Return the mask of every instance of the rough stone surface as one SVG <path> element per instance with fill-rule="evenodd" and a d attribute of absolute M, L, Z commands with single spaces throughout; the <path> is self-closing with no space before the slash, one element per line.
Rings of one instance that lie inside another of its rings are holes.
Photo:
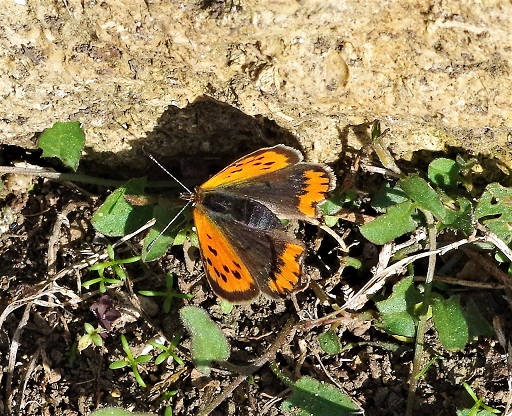
<path fill-rule="evenodd" d="M 331 162 L 341 154 L 344 140 L 339 131 L 348 131 L 346 141 L 355 148 L 365 144 L 346 127 L 372 121 L 375 117 L 391 129 L 387 139 L 395 155 L 409 159 L 416 150 L 442 151 L 451 148 L 463 148 L 491 159 L 498 159 L 506 172 L 511 163 L 512 108 L 511 103 L 512 3 L 500 1 L 422 1 L 368 2 L 331 0 L 287 1 L 283 0 L 127 2 L 21 0 L 5 2 L 0 10 L 0 98 L 0 142 L 35 147 L 35 135 L 57 121 L 80 120 L 87 133 L 87 158 L 120 168 L 142 164 L 139 149 L 143 141 L 159 156 L 216 152 L 236 154 L 234 140 L 248 140 L 252 132 L 228 131 L 224 137 L 215 127 L 216 117 L 210 117 L 204 107 L 194 126 L 179 125 L 183 141 L 169 135 L 156 135 L 153 143 L 146 143 L 163 118 L 173 127 L 180 121 L 181 109 L 192 109 L 196 100 L 207 95 L 221 103 L 209 101 L 214 113 L 226 103 L 249 115 L 262 115 L 295 136 L 309 159 Z M 283 140 L 278 136 L 239 146 L 241 150 Z"/>

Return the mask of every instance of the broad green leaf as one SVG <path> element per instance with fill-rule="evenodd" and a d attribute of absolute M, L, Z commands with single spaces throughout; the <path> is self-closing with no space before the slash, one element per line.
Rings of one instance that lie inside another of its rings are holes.
<path fill-rule="evenodd" d="M 85 142 L 85 135 L 81 127 L 80 122 L 57 122 L 50 128 L 45 130 L 40 136 L 38 140 L 38 145 L 43 151 L 42 157 L 56 157 L 60 159 L 64 165 L 69 167 L 76 172 Z"/>
<path fill-rule="evenodd" d="M 153 205 L 137 206 L 133 206 L 125 199 L 124 195 L 135 195 L 143 193 L 146 183 L 145 179 L 138 178 L 130 180 L 123 186 L 117 189 L 111 194 L 95 213 L 92 219 L 92 223 L 96 230 L 107 236 L 122 236 L 134 231 L 143 225 L 152 218 Z"/>
<path fill-rule="evenodd" d="M 203 309 L 195 306 L 185 306 L 180 311 L 180 316 L 184 325 L 191 335 L 191 351 L 193 360 L 199 371 L 208 376 L 211 370 L 211 363 L 214 361 L 225 361 L 229 357 L 230 349 L 226 339 L 222 332 Z"/>
<path fill-rule="evenodd" d="M 494 233 L 507 244 L 512 243 L 512 188 L 504 187 L 496 183 L 492 183 L 487 186 L 477 204 L 474 214 L 476 219 Z"/>
<path fill-rule="evenodd" d="M 407 201 L 400 204 L 390 207 L 386 213 L 380 216 L 371 222 L 360 227 L 360 230 L 364 237 L 373 243 L 381 245 L 391 241 L 409 232 L 414 231 L 417 226 L 416 222 L 412 218 L 412 216 L 414 209 L 411 201 Z"/>
<path fill-rule="evenodd" d="M 479 410 L 475 412 L 473 409 L 465 409 L 461 410 L 457 410 L 456 415 L 459 416 L 495 416 L 501 412 L 491 412 L 484 409 Z"/>
<path fill-rule="evenodd" d="M 340 353 L 343 349 L 338 336 L 335 331 L 331 330 L 319 335 L 318 338 L 320 346 L 324 352 L 332 355 Z"/>
<path fill-rule="evenodd" d="M 469 335 L 468 326 L 464 312 L 460 304 L 460 299 L 457 295 L 446 299 L 437 296 L 432 298 L 432 312 L 434 324 L 439 336 L 440 341 L 447 350 L 459 350 L 464 348 L 467 344 Z"/>
<path fill-rule="evenodd" d="M 462 180 L 462 179 L 459 173 L 460 169 L 460 165 L 455 161 L 450 159 L 444 158 L 439 158 L 434 160 L 429 164 L 428 169 L 428 177 L 431 182 L 441 188 L 446 189 L 451 189 L 456 187 Z"/>
<path fill-rule="evenodd" d="M 466 320 L 468 324 L 468 329 L 469 339 L 473 339 L 479 336 L 492 336 L 496 334 L 493 328 L 487 320 L 482 313 L 481 309 L 475 302 L 471 297 L 470 299 L 466 300 L 466 304 L 464 309 L 464 313 Z"/>
<path fill-rule="evenodd" d="M 399 181 L 400 188 L 415 202 L 423 209 L 429 211 L 438 219 L 442 221 L 447 217 L 447 210 L 441 201 L 440 197 L 432 187 L 423 179 L 418 176 L 409 176 Z"/>
<path fill-rule="evenodd" d="M 281 409 L 287 414 L 297 416 L 324 416 L 328 415 L 345 416 L 353 416 L 359 409 L 350 397 L 336 387 L 330 384 L 318 381 L 309 377 L 303 377 L 292 385 L 292 395 L 282 403 Z"/>
<path fill-rule="evenodd" d="M 373 198 L 371 204 L 374 209 L 381 213 L 385 212 L 391 207 L 409 200 L 407 196 L 401 189 L 397 187 L 392 187 L 387 181 L 377 192 Z"/>
<path fill-rule="evenodd" d="M 382 327 L 390 333 L 411 338 L 415 336 L 416 332 L 416 328 L 417 316 L 415 312 L 417 306 L 423 300 L 422 296 L 418 290 L 413 284 L 413 279 L 412 277 L 404 279 L 393 286 L 393 292 L 389 298 L 385 300 L 376 303 L 377 308 L 382 318 Z"/>

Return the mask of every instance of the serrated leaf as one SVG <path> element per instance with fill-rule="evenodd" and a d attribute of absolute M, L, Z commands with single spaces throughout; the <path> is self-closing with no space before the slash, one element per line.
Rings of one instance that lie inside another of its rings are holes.
<path fill-rule="evenodd" d="M 474 214 L 476 219 L 494 233 L 507 244 L 512 243 L 512 189 L 500 185 L 496 183 L 488 184 L 477 204 Z"/>
<path fill-rule="evenodd" d="M 382 327 L 387 331 L 393 334 L 411 338 L 415 336 L 416 332 L 416 327 L 417 317 L 415 310 L 418 304 L 422 301 L 422 297 L 419 291 L 413 284 L 413 278 L 406 278 L 394 285 L 392 295 L 387 299 L 376 303 L 377 308 L 382 318 Z"/>
<path fill-rule="evenodd" d="M 460 299 L 457 295 L 446 299 L 437 296 L 432 299 L 432 313 L 434 324 L 439 336 L 440 341 L 446 349 L 450 351 L 463 349 L 467 344 L 469 335 L 468 326 L 462 306 L 460 304 Z"/>
<path fill-rule="evenodd" d="M 122 236 L 134 231 L 139 228 L 152 218 L 153 206 L 132 206 L 124 197 L 125 194 L 143 194 L 146 183 L 146 179 L 137 178 L 129 181 L 123 186 L 115 190 L 105 201 L 95 213 L 92 219 L 92 223 L 96 230 L 105 235 L 115 237 Z"/>
<path fill-rule="evenodd" d="M 81 127 L 80 122 L 57 122 L 50 128 L 45 130 L 40 136 L 38 141 L 38 145 L 43 151 L 42 157 L 56 157 L 60 159 L 64 165 L 69 167 L 76 172 L 85 142 L 85 135 Z"/>
<path fill-rule="evenodd" d="M 461 177 L 459 173 L 460 169 L 460 165 L 455 161 L 450 159 L 444 158 L 437 158 L 430 163 L 428 167 L 428 177 L 431 182 L 441 188 L 446 189 L 451 189 L 456 187 L 461 180 Z"/>
<path fill-rule="evenodd" d="M 390 207 L 385 214 L 381 215 L 371 222 L 360 227 L 360 230 L 364 237 L 375 244 L 381 245 L 391 241 L 409 232 L 414 231 L 417 225 L 412 216 L 414 209 L 411 201 L 409 200 L 400 204 Z"/>
<path fill-rule="evenodd" d="M 324 416 L 328 415 L 345 416 L 353 416 L 355 412 L 359 410 L 351 398 L 336 387 L 330 384 L 318 381 L 309 377 L 303 377 L 292 385 L 292 395 L 281 404 L 281 409 L 288 414 L 296 416 Z"/>
<path fill-rule="evenodd" d="M 468 235 L 474 231 L 473 218 L 473 206 L 470 201 L 464 198 L 459 198 L 457 202 L 459 206 L 459 211 L 448 210 L 447 215 L 443 221 L 443 226 L 462 231 Z"/>
<path fill-rule="evenodd" d="M 186 306 L 180 309 L 180 316 L 184 325 L 191 335 L 191 351 L 193 360 L 199 371 L 208 376 L 211 370 L 211 363 L 214 361 L 225 361 L 229 357 L 230 351 L 228 343 L 222 332 L 203 309 L 195 306 Z"/>

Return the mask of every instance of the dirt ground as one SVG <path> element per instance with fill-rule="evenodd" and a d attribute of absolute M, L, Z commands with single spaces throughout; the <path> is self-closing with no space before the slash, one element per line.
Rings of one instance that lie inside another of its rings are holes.
<path fill-rule="evenodd" d="M 222 312 L 204 277 L 197 252 L 176 246 L 157 263 L 126 265 L 130 284 L 108 289 L 108 293 L 121 316 L 114 324 L 102 348 L 88 348 L 78 355 L 73 350 L 86 322 L 98 323 L 90 308 L 101 297 L 97 291 L 83 289 L 79 284 L 94 276 L 85 266 L 93 262 L 95 253 L 103 253 L 108 240 L 94 231 L 90 217 L 106 196 L 105 189 L 39 179 L 22 181 L 21 177 L 15 183 L 9 182 L 10 190 L 5 200 L 13 218 L 1 241 L 2 310 L 1 355 L 2 370 L 1 414 L 54 415 L 86 415 L 99 406 L 114 405 L 138 411 L 151 411 L 161 415 L 165 405 L 172 406 L 175 415 L 194 414 L 229 390 L 240 369 L 216 365 L 208 378 L 198 372 L 190 360 L 190 341 L 187 335 L 176 350 L 186 364 L 145 365 L 142 375 L 149 387 L 145 389 L 137 385 L 130 370 L 109 370 L 108 363 L 123 357 L 118 334 L 125 333 L 136 356 L 149 340 L 162 334 L 169 340 L 176 334 L 185 332 L 178 318 L 178 309 L 185 304 L 199 305 L 207 311 L 227 336 L 232 349 L 230 363 L 246 368 L 272 351 L 262 367 L 230 393 L 211 414 L 218 415 L 282 414 L 279 405 L 291 391 L 271 370 L 267 361 L 272 360 L 286 376 L 293 380 L 306 375 L 339 386 L 361 405 L 367 415 L 404 415 L 413 350 L 412 344 L 394 338 L 378 328 L 374 305 L 371 301 L 354 314 L 345 314 L 333 325 L 321 325 L 285 333 L 284 342 L 278 340 L 289 320 L 307 322 L 332 312 L 333 307 L 319 302 L 318 292 L 309 288 L 297 294 L 298 311 L 291 300 L 278 302 L 262 299 L 249 305 L 238 305 L 228 314 Z M 448 415 L 473 403 L 461 385 L 465 380 L 488 405 L 500 408 L 507 402 L 509 376 L 503 347 L 493 338 L 476 339 L 461 352 L 444 351 L 431 328 L 426 337 L 428 357 L 441 356 L 418 384 L 416 415 Z M 342 304 L 348 290 L 357 290 L 371 276 L 370 267 L 377 261 L 378 249 L 362 240 L 354 223 L 343 221 L 339 233 L 352 228 L 346 244 L 360 242 L 350 250 L 350 255 L 365 262 L 367 266 L 357 272 L 349 267 L 339 276 L 341 255 L 332 252 L 336 245 L 328 236 L 316 237 L 314 227 L 301 228 L 300 234 L 312 251 L 306 262 L 306 277 L 322 286 L 338 304 Z M 490 283 L 487 289 L 462 289 L 461 295 L 476 302 L 490 320 L 500 319 L 507 331 L 509 308 L 502 289 L 496 288 Z M 177 291 L 196 295 L 191 301 L 175 300 L 169 314 L 162 313 L 162 302 L 136 294 L 141 290 L 163 289 L 165 272 L 175 273 Z M 341 354 L 327 355 L 319 346 L 318 335 L 332 328 L 346 348 Z M 138 237 L 116 250 L 116 256 L 127 257 L 140 253 L 140 241 Z M 11 148 L 3 148 L 4 161 L 27 157 L 36 163 L 38 155 L 22 155 Z M 354 183 L 362 189 L 374 180 L 362 174 Z M 162 393 L 176 390 L 177 394 L 166 401 L 161 400 Z M 460 259 L 458 263 L 461 271 L 467 259 Z M 419 276 L 423 267 L 420 262 L 416 269 Z"/>

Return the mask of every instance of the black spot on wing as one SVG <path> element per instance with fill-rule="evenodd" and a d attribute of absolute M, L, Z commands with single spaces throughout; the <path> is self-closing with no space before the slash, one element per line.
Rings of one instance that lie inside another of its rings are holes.
<path fill-rule="evenodd" d="M 210 253 L 212 253 L 216 258 L 218 254 L 218 251 L 212 247 L 212 246 L 208 244 L 207 247 Z"/>

